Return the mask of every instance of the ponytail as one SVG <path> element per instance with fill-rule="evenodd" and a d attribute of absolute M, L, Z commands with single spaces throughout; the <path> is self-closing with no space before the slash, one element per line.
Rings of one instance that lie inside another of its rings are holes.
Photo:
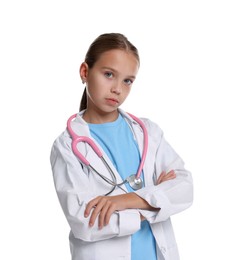
<path fill-rule="evenodd" d="M 82 96 L 80 104 L 79 111 L 81 111 L 87 108 L 87 99 L 86 88 L 85 88 Z"/>

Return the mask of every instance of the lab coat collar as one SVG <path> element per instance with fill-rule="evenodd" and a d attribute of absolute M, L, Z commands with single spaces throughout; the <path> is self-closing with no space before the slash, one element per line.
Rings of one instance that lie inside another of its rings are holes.
<path fill-rule="evenodd" d="M 72 121 L 72 127 L 74 124 L 74 120 L 77 124 L 78 123 L 82 126 L 87 126 L 88 128 L 88 126 L 87 122 L 83 119 L 83 115 L 86 110 L 86 109 L 81 111 L 77 114 L 76 118 Z M 128 121 L 130 125 L 132 124 L 139 125 L 128 113 L 123 110 L 119 108 L 118 109 L 119 113 Z M 79 132 L 78 135 L 80 135 Z"/>
<path fill-rule="evenodd" d="M 129 123 L 135 124 L 138 125 L 138 124 L 128 113 L 123 110 L 119 108 L 120 109 L 118 109 L 122 116 L 127 119 Z"/>
<path fill-rule="evenodd" d="M 142 154 L 143 148 L 143 143 L 141 139 L 141 133 L 143 133 L 143 131 L 141 127 L 128 113 L 123 110 L 119 108 L 118 109 L 119 113 L 125 118 L 128 123 L 128 124 L 131 129 L 136 140 L 137 140 L 139 149 L 141 154 Z M 71 123 L 71 126 L 73 130 L 77 135 L 81 136 L 85 135 L 89 137 L 90 138 L 92 138 L 90 132 L 89 127 L 87 123 L 82 117 L 84 113 L 87 110 L 82 110 L 84 111 L 79 112 L 76 117 Z"/>

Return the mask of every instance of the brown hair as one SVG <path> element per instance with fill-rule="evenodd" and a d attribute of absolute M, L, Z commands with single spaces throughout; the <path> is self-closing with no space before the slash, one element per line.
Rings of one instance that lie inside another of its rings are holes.
<path fill-rule="evenodd" d="M 105 33 L 107 34 L 103 34 L 96 38 L 90 46 L 87 52 L 85 57 L 85 61 L 90 69 L 91 68 L 92 68 L 101 55 L 102 54 L 107 51 L 114 50 L 112 49 L 117 49 L 124 50 L 130 52 L 135 56 L 139 63 L 140 61 L 138 51 L 136 47 L 130 42 L 128 40 L 123 34 L 117 33 Z M 84 90 L 80 104 L 79 112 L 87 108 L 87 98 L 86 89 L 84 89 Z"/>

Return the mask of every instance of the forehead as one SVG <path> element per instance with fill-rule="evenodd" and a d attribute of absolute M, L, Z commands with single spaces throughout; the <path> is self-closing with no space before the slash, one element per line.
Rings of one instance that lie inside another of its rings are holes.
<path fill-rule="evenodd" d="M 95 66 L 100 67 L 105 67 L 112 68 L 115 70 L 120 71 L 124 70 L 125 71 L 127 70 L 129 74 L 136 74 L 138 70 L 139 66 L 139 63 L 137 59 L 133 53 L 128 51 L 123 50 L 113 49 L 114 50 L 107 51 L 101 54 L 99 58 L 95 64 Z"/>

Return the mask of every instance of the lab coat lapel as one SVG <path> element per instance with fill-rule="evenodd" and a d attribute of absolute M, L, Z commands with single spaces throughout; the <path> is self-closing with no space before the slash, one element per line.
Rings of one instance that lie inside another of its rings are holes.
<path fill-rule="evenodd" d="M 86 148 L 88 151 L 86 155 L 86 159 L 89 161 L 91 166 L 97 171 L 105 177 L 109 179 L 110 181 L 114 181 L 113 180 L 109 171 L 103 162 L 88 144 L 84 144 L 88 147 Z M 102 190 L 102 194 L 106 194 L 107 193 L 111 190 L 113 186 L 101 178 L 97 173 L 90 169 L 89 174 L 89 178 L 92 184 L 93 183 L 97 183 L 96 190 L 100 193 L 101 189 Z M 113 172 L 116 178 L 116 183 L 122 183 L 123 181 L 121 177 L 114 166 L 111 161 L 96 141 L 97 146 L 98 146 L 102 153 L 104 158 Z M 110 194 L 113 195 L 122 194 L 123 191 L 119 188 L 116 188 L 113 193 Z M 125 186 L 125 185 L 122 185 L 122 187 L 126 192 L 127 190 Z M 93 141 L 95 142 L 94 138 Z"/>
<path fill-rule="evenodd" d="M 94 141 L 101 151 L 103 155 L 104 158 L 112 170 L 116 177 L 116 182 L 119 183 L 123 182 L 123 181 L 121 177 L 112 163 L 101 147 L 96 141 L 90 134 L 89 128 L 86 122 L 79 116 L 77 116 L 75 120 L 71 123 L 71 126 L 73 130 L 77 135 L 82 136 L 86 136 L 90 138 Z M 89 145 L 89 144 L 82 142 L 77 144 L 78 149 L 84 156 L 93 168 L 104 176 L 112 181 L 112 179 L 108 169 L 106 167 L 102 161 Z M 110 191 L 113 186 L 109 184 L 104 180 L 96 173 L 88 167 L 84 166 L 84 170 L 89 176 L 90 182 L 97 184 L 92 186 L 95 193 L 97 192 L 101 195 L 105 194 Z M 122 194 L 123 191 L 120 188 L 116 188 L 112 194 L 111 192 L 111 195 Z M 127 190 L 125 186 L 126 185 L 122 185 L 122 187 L 125 191 Z"/>
<path fill-rule="evenodd" d="M 141 158 L 142 158 L 143 151 L 144 145 L 144 136 L 143 131 L 139 124 L 135 121 L 132 119 L 126 114 L 125 118 L 126 117 L 127 118 L 130 125 L 132 129 L 134 135 L 137 142 Z M 149 172 L 151 171 L 151 168 L 149 164 L 149 152 L 150 154 L 149 145 L 149 139 L 148 140 L 148 148 L 147 155 L 145 159 L 144 168 L 143 166 L 144 179 L 146 186 L 151 185 L 153 185 L 153 173 Z M 124 115 L 124 112 L 120 112 L 123 113 Z M 149 135 L 148 137 L 149 138 Z"/>

